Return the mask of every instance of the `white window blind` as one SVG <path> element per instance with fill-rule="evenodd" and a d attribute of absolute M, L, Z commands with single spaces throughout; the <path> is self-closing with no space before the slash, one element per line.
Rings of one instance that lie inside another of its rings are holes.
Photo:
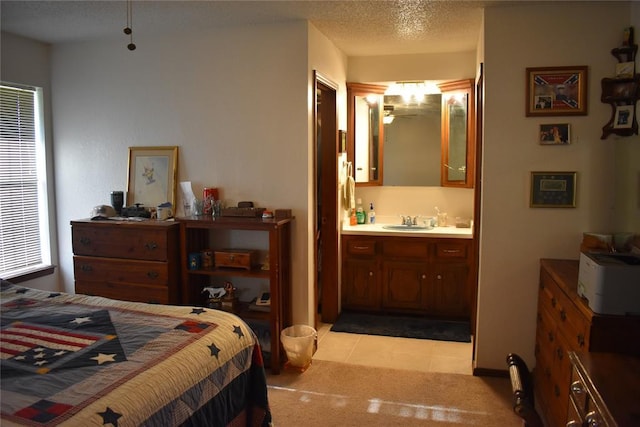
<path fill-rule="evenodd" d="M 44 266 L 50 262 L 46 197 L 46 188 L 44 158 L 44 144 L 41 137 L 41 130 L 38 90 L 2 85 L 0 87 L 0 277 L 10 278 Z"/>

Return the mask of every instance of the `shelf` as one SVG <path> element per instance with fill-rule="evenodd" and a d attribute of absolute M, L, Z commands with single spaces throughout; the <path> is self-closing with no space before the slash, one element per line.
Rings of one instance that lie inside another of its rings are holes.
<path fill-rule="evenodd" d="M 221 276 L 244 277 L 264 279 L 270 279 L 270 270 L 262 270 L 258 268 L 250 270 L 239 269 L 229 268 L 218 268 L 214 267 L 212 268 L 191 270 L 187 270 L 187 274 L 192 275 L 214 276 L 218 277 Z"/>
<path fill-rule="evenodd" d="M 192 216 L 175 218 L 180 225 L 180 250 L 182 270 L 182 302 L 191 305 L 204 305 L 205 301 L 201 296 L 202 289 L 210 284 L 212 277 L 231 277 L 253 279 L 262 279 L 256 283 L 248 279 L 245 287 L 264 286 L 264 280 L 268 281 L 269 291 L 271 295 L 271 304 L 269 312 L 249 310 L 249 303 L 240 302 L 232 312 L 247 322 L 256 322 L 265 324 L 264 339 L 268 334 L 269 340 L 261 339 L 261 346 L 269 356 L 265 358 L 270 361 L 269 366 L 274 374 L 278 373 L 286 357 L 280 341 L 280 331 L 292 324 L 291 283 L 291 218 L 278 219 L 268 218 Z M 229 247 L 229 242 L 234 242 L 233 235 L 236 231 L 257 233 L 242 237 L 251 240 L 251 249 L 262 250 L 267 249 L 270 270 L 262 270 L 260 265 L 256 265 L 252 269 L 212 267 L 192 270 L 188 268 L 188 254 L 223 247 L 227 249 L 241 249 L 236 247 Z"/>
<path fill-rule="evenodd" d="M 605 139 L 612 134 L 620 136 L 631 136 L 638 133 L 638 123 L 636 117 L 636 104 L 640 97 L 640 74 L 635 74 L 631 77 L 617 78 L 603 78 L 601 81 L 602 92 L 601 97 L 601 102 L 611 105 L 612 109 L 610 120 L 602 127 L 602 134 L 601 139 Z M 617 59 L 619 63 L 628 62 L 634 62 L 638 47 L 635 43 L 628 46 L 617 47 L 611 50 L 611 54 Z"/>
<path fill-rule="evenodd" d="M 618 47 L 611 50 L 611 54 L 620 62 L 628 62 L 634 60 L 637 52 L 638 47 L 635 43 L 635 45 Z"/>

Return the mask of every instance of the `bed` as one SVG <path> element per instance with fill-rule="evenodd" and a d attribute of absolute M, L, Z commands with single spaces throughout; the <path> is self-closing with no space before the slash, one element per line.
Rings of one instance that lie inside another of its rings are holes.
<path fill-rule="evenodd" d="M 0 286 L 1 334 L 1 422 L 3 426 L 25 425 L 30 426 L 175 426 L 271 426 L 262 353 L 254 333 L 240 318 L 227 312 L 198 307 L 157 305 L 119 301 L 98 297 L 41 291 L 2 281 Z"/>

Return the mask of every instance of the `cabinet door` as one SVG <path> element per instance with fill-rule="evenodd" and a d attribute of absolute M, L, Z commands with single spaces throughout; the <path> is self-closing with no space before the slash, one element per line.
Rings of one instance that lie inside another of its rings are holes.
<path fill-rule="evenodd" d="M 344 261 L 343 270 L 343 291 L 342 300 L 345 308 L 355 308 L 376 309 L 380 309 L 380 295 L 378 282 L 377 265 L 375 260 L 350 258 Z"/>
<path fill-rule="evenodd" d="M 459 317 L 469 317 L 470 313 L 469 282 L 469 269 L 467 264 L 457 263 L 451 263 L 449 264 L 438 264 L 433 267 L 431 274 L 431 281 L 428 288 L 428 312 L 430 315 Z"/>
<path fill-rule="evenodd" d="M 401 309 L 424 310 L 426 306 L 426 289 L 428 281 L 426 272 L 427 266 L 426 262 L 412 261 L 383 261 L 383 289 L 382 304 L 384 309 Z"/>

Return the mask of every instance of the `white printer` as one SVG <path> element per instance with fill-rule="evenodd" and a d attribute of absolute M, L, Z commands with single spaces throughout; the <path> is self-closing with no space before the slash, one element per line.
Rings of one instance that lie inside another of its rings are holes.
<path fill-rule="evenodd" d="M 613 315 L 640 315 L 640 256 L 631 254 L 611 253 L 581 253 L 579 263 L 578 294 L 586 298 L 591 309 L 595 313 Z"/>

